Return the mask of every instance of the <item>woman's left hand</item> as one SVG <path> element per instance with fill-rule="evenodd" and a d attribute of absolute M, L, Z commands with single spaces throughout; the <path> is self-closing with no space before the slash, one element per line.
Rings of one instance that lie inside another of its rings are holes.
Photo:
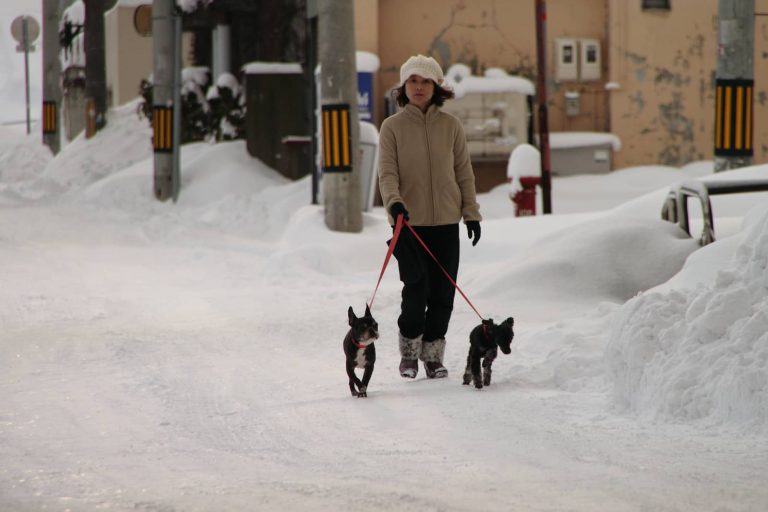
<path fill-rule="evenodd" d="M 466 223 L 468 238 L 472 239 L 472 245 L 475 246 L 478 242 L 481 236 L 481 227 L 479 221 L 474 220 L 472 221 L 467 221 Z"/>

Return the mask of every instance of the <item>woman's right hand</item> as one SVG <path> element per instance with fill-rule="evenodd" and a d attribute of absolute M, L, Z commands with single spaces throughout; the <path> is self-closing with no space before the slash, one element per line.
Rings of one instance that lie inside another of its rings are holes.
<path fill-rule="evenodd" d="M 389 214 L 396 220 L 398 215 L 403 214 L 404 220 L 409 220 L 409 215 L 402 202 L 394 202 L 390 207 Z"/>

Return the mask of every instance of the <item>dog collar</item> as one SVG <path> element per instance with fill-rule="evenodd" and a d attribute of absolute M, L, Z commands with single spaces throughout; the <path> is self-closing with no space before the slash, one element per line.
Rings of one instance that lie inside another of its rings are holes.
<path fill-rule="evenodd" d="M 352 336 L 352 340 L 355 346 L 359 349 L 367 348 L 366 347 L 367 345 L 360 343 L 355 339 Z"/>

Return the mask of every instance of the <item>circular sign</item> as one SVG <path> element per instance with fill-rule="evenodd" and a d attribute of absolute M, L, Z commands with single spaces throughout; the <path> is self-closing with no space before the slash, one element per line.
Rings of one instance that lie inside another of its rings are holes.
<path fill-rule="evenodd" d="M 148 37 L 152 35 L 152 4 L 144 4 L 137 7 L 134 12 L 134 26 L 138 34 L 144 37 Z"/>
<path fill-rule="evenodd" d="M 17 42 L 23 45 L 25 44 L 29 45 L 37 39 L 40 33 L 40 27 L 38 22 L 31 16 L 22 15 L 14 19 L 11 25 L 11 31 L 12 35 Z M 24 28 L 26 24 L 26 41 L 24 38 Z"/>

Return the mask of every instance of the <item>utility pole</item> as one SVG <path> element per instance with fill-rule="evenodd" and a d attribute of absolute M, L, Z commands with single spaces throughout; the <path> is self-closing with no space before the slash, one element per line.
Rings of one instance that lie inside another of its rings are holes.
<path fill-rule="evenodd" d="M 178 197 L 180 185 L 180 174 L 179 170 L 181 102 L 180 97 L 181 71 L 181 15 L 176 9 L 174 0 L 154 0 L 152 8 L 153 23 L 152 28 L 154 50 L 153 87 L 153 112 L 154 184 L 153 188 L 155 196 L 158 200 L 165 201 L 171 197 L 175 203 Z"/>
<path fill-rule="evenodd" d="M 537 83 L 536 92 L 538 108 L 539 146 L 541 158 L 541 174 L 542 202 L 543 214 L 552 214 L 551 193 L 551 177 L 547 95 L 546 57 L 547 53 L 546 30 L 546 0 L 535 0 L 537 51 Z"/>
<path fill-rule="evenodd" d="M 359 129 L 353 0 L 318 0 L 319 59 L 321 67 L 321 94 L 323 138 L 323 183 L 325 210 L 325 223 L 332 231 L 362 232 L 362 206 L 359 141 Z"/>
<path fill-rule="evenodd" d="M 106 116 L 107 106 L 105 41 L 104 22 L 104 15 L 106 8 L 106 0 L 84 0 L 85 6 L 85 26 L 86 82 L 86 137 L 92 137 L 95 133 L 106 125 Z"/>
<path fill-rule="evenodd" d="M 58 30 L 60 17 L 59 0 L 43 0 L 43 88 L 42 131 L 43 141 L 50 149 L 55 156 L 60 150 L 60 108 L 62 94 L 60 86 L 61 72 L 61 61 L 59 55 L 59 34 Z"/>
<path fill-rule="evenodd" d="M 715 134 L 715 172 L 727 170 L 751 165 L 753 153 L 753 131 L 754 65 L 753 61 L 755 0 L 719 0 L 718 11 L 718 52 L 716 68 L 716 111 Z"/>

